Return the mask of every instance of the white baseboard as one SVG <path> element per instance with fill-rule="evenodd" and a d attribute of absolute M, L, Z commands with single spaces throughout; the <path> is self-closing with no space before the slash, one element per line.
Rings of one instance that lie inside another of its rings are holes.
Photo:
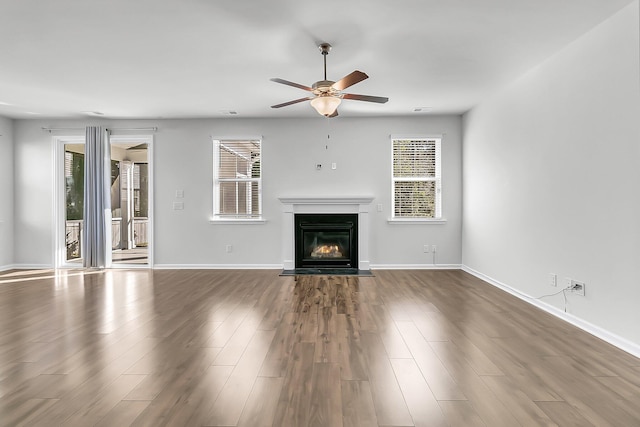
<path fill-rule="evenodd" d="M 461 269 L 461 264 L 371 264 L 371 269 L 388 270 L 432 270 L 455 269 Z"/>
<path fill-rule="evenodd" d="M 283 269 L 282 264 L 154 264 L 153 268 L 156 269 L 240 269 Z"/>
<path fill-rule="evenodd" d="M 8 267 L 11 269 L 28 270 L 30 270 L 55 269 L 54 265 L 48 264 L 15 264 Z"/>
<path fill-rule="evenodd" d="M 566 313 L 556 307 L 532 297 L 492 278 L 472 269 L 470 267 L 463 265 L 462 270 L 492 285 L 509 293 L 514 296 L 551 314 L 583 330 L 636 357 L 640 357 L 640 345 L 630 341 L 611 332 L 584 320 L 569 313 Z"/>
<path fill-rule="evenodd" d="M 7 265 L 5 266 L 0 266 L 0 272 L 16 269 L 15 265 Z"/>

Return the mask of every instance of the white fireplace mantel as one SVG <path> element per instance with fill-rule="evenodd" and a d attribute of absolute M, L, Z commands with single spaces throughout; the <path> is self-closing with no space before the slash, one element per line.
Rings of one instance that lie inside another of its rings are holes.
<path fill-rule="evenodd" d="M 283 210 L 283 265 L 285 270 L 295 270 L 295 246 L 294 217 L 296 213 L 358 213 L 358 269 L 363 270 L 370 270 L 369 249 L 369 207 L 374 198 L 366 196 L 351 197 L 347 196 L 317 197 L 301 197 L 279 197 Z"/>

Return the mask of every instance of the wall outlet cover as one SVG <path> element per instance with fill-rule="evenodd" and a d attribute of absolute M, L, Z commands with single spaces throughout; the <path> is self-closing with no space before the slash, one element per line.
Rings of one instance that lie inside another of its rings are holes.
<path fill-rule="evenodd" d="M 582 296 L 585 296 L 585 288 L 586 286 L 584 282 L 577 281 L 572 279 L 571 284 L 571 289 L 572 293 Z"/>

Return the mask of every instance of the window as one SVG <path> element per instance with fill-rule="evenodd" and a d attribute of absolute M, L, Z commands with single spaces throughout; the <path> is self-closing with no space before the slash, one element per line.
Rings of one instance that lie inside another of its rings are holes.
<path fill-rule="evenodd" d="M 393 203 L 392 218 L 435 219 L 441 219 L 441 177 L 440 154 L 441 138 L 392 138 L 392 159 Z"/>
<path fill-rule="evenodd" d="M 214 140 L 214 219 L 257 219 L 261 217 L 262 211 L 262 205 L 261 194 L 262 190 L 261 171 L 261 140 Z"/>

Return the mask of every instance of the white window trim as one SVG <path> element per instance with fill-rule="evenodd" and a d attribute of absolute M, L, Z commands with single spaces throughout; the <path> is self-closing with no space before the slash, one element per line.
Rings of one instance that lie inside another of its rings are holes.
<path fill-rule="evenodd" d="M 262 151 L 263 145 L 262 136 L 230 137 L 216 137 L 212 136 L 212 147 L 213 151 L 212 155 L 213 165 L 212 171 L 213 195 L 212 216 L 209 221 L 212 224 L 236 225 L 259 224 L 265 224 L 266 220 L 263 215 L 262 190 Z M 219 182 L 232 181 L 235 180 L 221 179 L 217 179 L 217 172 L 216 168 L 219 163 L 219 144 L 224 141 L 260 141 L 260 159 L 261 165 L 260 178 L 253 178 L 247 179 L 247 182 L 260 182 L 259 189 L 260 216 L 254 217 L 230 216 L 217 214 L 219 211 L 219 203 L 220 193 Z"/>
<path fill-rule="evenodd" d="M 446 224 L 448 219 L 444 218 L 423 218 L 397 217 L 388 218 L 387 222 L 390 224 L 420 225 L 433 225 Z"/>
<path fill-rule="evenodd" d="M 442 175 L 441 171 L 442 165 L 442 143 L 444 138 L 444 134 L 437 134 L 433 135 L 390 135 L 390 148 L 391 154 L 390 158 L 391 164 L 391 217 L 386 221 L 390 224 L 414 224 L 431 225 L 446 224 L 447 220 L 442 215 L 443 208 L 442 203 Z M 413 140 L 436 141 L 435 150 L 436 148 L 436 173 L 434 178 L 427 177 L 423 178 L 413 178 L 409 179 L 403 178 L 395 178 L 393 174 L 393 167 L 394 157 L 393 148 L 395 140 Z M 413 217 L 395 217 L 395 195 L 394 191 L 395 183 L 403 181 L 407 182 L 424 181 L 432 181 L 436 183 L 435 195 L 436 215 L 434 218 Z"/>

